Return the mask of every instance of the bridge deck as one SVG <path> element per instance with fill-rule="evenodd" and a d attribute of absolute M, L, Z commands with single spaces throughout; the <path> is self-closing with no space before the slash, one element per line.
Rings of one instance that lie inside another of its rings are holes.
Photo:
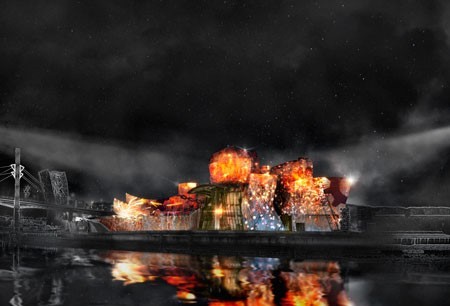
<path fill-rule="evenodd" d="M 66 211 L 86 214 L 99 216 L 103 216 L 114 215 L 114 212 L 111 211 L 97 210 L 86 208 L 75 207 L 69 206 L 59 205 L 36 201 L 24 200 L 20 200 L 20 205 L 21 209 L 42 209 L 47 210 Z M 14 199 L 12 198 L 0 197 L 0 206 L 12 208 L 14 207 Z"/>

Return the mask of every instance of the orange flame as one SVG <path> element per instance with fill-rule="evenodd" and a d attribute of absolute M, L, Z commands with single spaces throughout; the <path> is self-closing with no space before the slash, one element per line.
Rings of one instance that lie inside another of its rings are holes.
<path fill-rule="evenodd" d="M 162 204 L 155 200 L 143 198 L 140 198 L 136 196 L 126 193 L 126 202 L 133 205 L 141 205 L 145 207 L 144 209 L 156 208 Z"/>
<path fill-rule="evenodd" d="M 332 289 L 332 287 L 341 286 L 342 280 L 340 277 L 340 266 L 335 262 L 303 262 L 299 263 L 291 263 L 291 268 L 295 272 L 282 272 L 281 275 L 285 281 L 288 291 L 283 299 L 283 305 L 300 305 L 323 306 L 328 305 L 328 301 L 326 297 Z M 337 305 L 349 305 L 345 292 L 341 292 L 338 298 L 339 302 Z"/>
<path fill-rule="evenodd" d="M 176 212 L 180 212 L 184 209 L 189 207 L 189 201 L 185 199 L 184 199 L 180 196 L 173 196 L 164 201 L 164 206 L 166 210 L 167 211 Z"/>
<path fill-rule="evenodd" d="M 115 198 L 113 204 L 113 209 L 119 218 L 123 218 L 127 219 L 132 218 L 136 218 L 142 215 L 146 215 L 148 213 L 143 209 L 142 208 L 142 202 L 140 201 L 132 201 L 128 203 L 122 201 Z"/>
<path fill-rule="evenodd" d="M 245 301 L 210 301 L 209 304 L 209 306 L 246 306 L 246 305 Z"/>
<path fill-rule="evenodd" d="M 296 213 L 307 214 L 320 214 L 322 210 L 324 200 L 326 200 L 324 190 L 330 186 L 330 181 L 325 177 L 313 177 L 313 168 L 311 160 L 301 158 L 299 160 L 288 162 L 277 167 L 275 169 L 274 173 L 279 174 L 282 183 L 285 189 L 290 195 L 289 203 L 283 208 L 283 211 L 288 214 Z"/>
<path fill-rule="evenodd" d="M 114 251 L 107 254 L 106 260 L 112 264 L 112 275 L 115 280 L 120 280 L 126 285 L 147 282 L 152 282 L 159 279 L 176 288 L 177 292 L 176 297 L 183 302 L 192 302 L 198 299 L 197 294 L 201 295 L 205 286 L 218 286 L 232 296 L 234 300 L 223 300 L 219 297 L 214 295 L 208 296 L 209 305 L 224 306 L 268 306 L 274 305 L 274 294 L 272 284 L 273 273 L 268 270 L 256 270 L 243 266 L 233 258 L 222 258 L 214 257 L 212 261 L 212 269 L 194 272 L 194 265 L 189 256 L 173 254 L 130 253 Z M 287 291 L 281 301 L 281 305 L 287 306 L 291 305 L 320 306 L 329 304 L 347 306 L 352 305 L 343 287 L 343 281 L 340 275 L 340 268 L 338 262 L 313 262 L 315 261 L 290 262 L 290 272 L 281 272 L 281 278 L 285 283 Z"/>
<path fill-rule="evenodd" d="M 158 206 L 162 205 L 162 204 L 154 200 L 136 197 L 127 193 L 126 196 L 126 201 L 124 202 L 115 198 L 113 204 L 113 209 L 116 214 L 119 218 L 125 218 L 127 219 L 132 218 L 136 218 L 145 215 L 149 215 L 151 211 L 155 210 Z"/>
<path fill-rule="evenodd" d="M 128 285 L 138 283 L 142 283 L 155 280 L 158 276 L 149 275 L 149 272 L 147 266 L 130 262 L 120 262 L 115 264 L 112 273 L 113 279 L 116 280 L 123 281 L 124 285 Z"/>
<path fill-rule="evenodd" d="M 251 172 L 252 166 L 252 159 L 249 155 L 246 150 L 239 149 L 229 147 L 231 148 L 226 148 L 214 154 L 211 158 L 209 166 L 209 170 L 212 183 L 245 183 L 248 181 L 248 177 Z"/>
<path fill-rule="evenodd" d="M 189 292 L 183 291 L 178 291 L 177 294 L 177 298 L 181 300 L 192 301 L 196 299 L 196 298 L 195 294 Z"/>
<path fill-rule="evenodd" d="M 266 188 L 269 189 L 273 184 L 275 187 L 276 183 L 276 176 L 268 173 L 259 174 L 255 173 L 251 173 L 249 177 L 250 184 L 258 185 L 263 186 L 270 186 Z"/>
<path fill-rule="evenodd" d="M 186 272 L 181 269 L 176 268 L 173 264 L 183 260 L 183 255 L 172 255 L 164 254 L 145 257 L 143 253 L 131 253 L 113 252 L 108 255 L 107 260 L 113 263 L 112 274 L 114 280 L 123 281 L 125 286 L 138 283 L 151 282 L 159 278 L 163 280 L 168 284 L 177 287 L 177 298 L 182 301 L 195 301 L 196 297 L 192 290 L 198 283 L 196 276 L 190 272 L 186 276 Z M 162 269 L 165 273 L 160 273 Z M 162 274 L 165 276 L 157 276 Z"/>
<path fill-rule="evenodd" d="M 321 279 L 318 274 L 311 274 L 282 272 L 282 277 L 285 279 L 288 290 L 283 300 L 283 305 L 300 305 L 323 306 L 328 305 L 328 304 L 324 297 L 325 293 L 321 283 Z"/>
<path fill-rule="evenodd" d="M 312 169 L 312 161 L 308 160 L 302 158 L 296 161 L 286 162 L 279 170 L 275 166 L 275 171 L 279 171 L 281 175 L 281 179 L 282 183 L 288 192 L 294 192 L 299 187 L 308 185 L 313 176 Z"/>
<path fill-rule="evenodd" d="M 178 194 L 180 195 L 191 196 L 195 196 L 193 195 L 189 195 L 188 192 L 192 189 L 196 187 L 197 187 L 197 183 L 193 182 L 186 182 L 184 183 L 179 183 L 178 186 Z"/>

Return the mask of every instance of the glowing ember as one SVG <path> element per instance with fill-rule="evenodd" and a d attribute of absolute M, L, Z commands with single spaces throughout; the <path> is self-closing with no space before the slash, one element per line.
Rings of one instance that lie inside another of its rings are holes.
<path fill-rule="evenodd" d="M 222 150 L 214 154 L 211 158 L 209 166 L 209 170 L 212 183 L 246 183 L 251 172 L 253 162 L 246 150 L 230 147 Z"/>

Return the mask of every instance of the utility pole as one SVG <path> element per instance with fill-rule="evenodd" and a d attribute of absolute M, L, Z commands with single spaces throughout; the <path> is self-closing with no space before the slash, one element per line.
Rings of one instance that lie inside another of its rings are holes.
<path fill-rule="evenodd" d="M 17 240 L 20 227 L 20 218 L 21 213 L 20 210 L 20 181 L 22 174 L 23 167 L 20 164 L 20 148 L 15 148 L 15 163 L 13 168 L 13 172 L 15 181 L 14 204 L 13 215 L 13 224 L 15 237 Z"/>

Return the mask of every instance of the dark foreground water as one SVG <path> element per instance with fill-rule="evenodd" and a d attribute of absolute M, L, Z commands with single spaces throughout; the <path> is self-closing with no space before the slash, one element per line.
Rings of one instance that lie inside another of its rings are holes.
<path fill-rule="evenodd" d="M 178 305 L 182 304 L 209 305 L 267 306 L 272 305 L 450 305 L 450 270 L 447 258 L 392 257 L 381 259 L 357 259 L 325 260 L 280 258 L 229 257 L 225 256 L 198 256 L 174 254 L 89 250 L 22 250 L 18 252 L 0 251 L 0 305 Z"/>

